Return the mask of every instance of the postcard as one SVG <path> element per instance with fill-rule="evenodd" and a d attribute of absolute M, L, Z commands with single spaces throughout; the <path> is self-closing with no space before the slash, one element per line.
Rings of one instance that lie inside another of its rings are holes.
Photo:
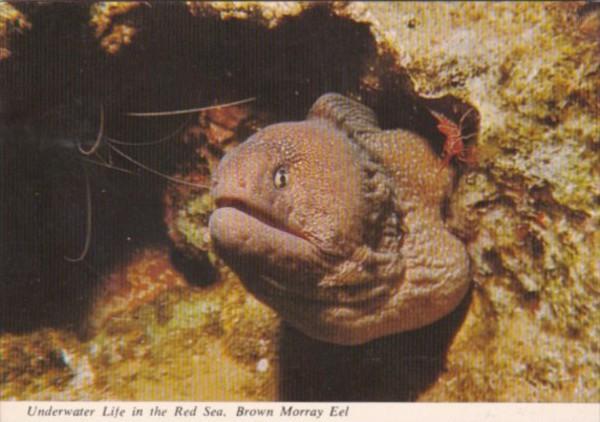
<path fill-rule="evenodd" d="M 109 420 L 385 421 L 440 420 L 572 420 L 597 421 L 600 392 L 600 162 L 600 6 L 594 2 L 90 2 L 0 1 L 0 421 Z"/>

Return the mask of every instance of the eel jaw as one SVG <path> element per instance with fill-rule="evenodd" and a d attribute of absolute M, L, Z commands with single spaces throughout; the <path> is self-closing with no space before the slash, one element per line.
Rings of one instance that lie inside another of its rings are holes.
<path fill-rule="evenodd" d="M 334 257 L 325 253 L 307 237 L 297 231 L 291 229 L 259 207 L 250 205 L 240 200 L 227 198 L 218 198 L 216 202 L 217 208 L 210 217 L 209 223 L 210 233 L 218 253 L 234 270 L 240 274 L 247 287 L 256 295 L 266 297 L 272 296 L 283 297 L 302 302 L 318 302 L 325 306 L 339 305 L 346 306 L 360 306 L 365 302 L 378 299 L 389 294 L 389 285 L 375 281 L 358 285 L 323 286 L 320 282 L 327 275 L 336 270 L 336 266 L 346 259 L 342 257 Z"/>
<path fill-rule="evenodd" d="M 247 289 L 259 300 L 278 312 L 282 318 L 306 333 L 316 338 L 341 344 L 354 344 L 363 342 L 370 338 L 373 330 L 360 328 L 368 321 L 380 314 L 394 294 L 395 287 L 381 280 L 349 285 L 342 283 L 335 285 L 324 285 L 321 280 L 335 272 L 351 257 L 338 257 L 324 256 L 319 247 L 301 234 L 290 229 L 264 210 L 237 199 L 217 197 L 215 201 L 217 208 L 210 217 L 209 226 L 215 249 L 228 265 L 236 272 Z"/>
<path fill-rule="evenodd" d="M 217 199 L 217 208 L 212 214 L 209 221 L 209 227 L 211 236 L 219 254 L 235 269 L 245 273 L 245 266 L 261 270 L 270 270 L 275 275 L 279 274 L 283 277 L 296 279 L 300 275 L 309 275 L 313 273 L 322 273 L 327 265 L 320 258 L 317 247 L 299 233 L 289 229 L 282 223 L 260 208 L 251 206 L 243 202 L 226 199 Z"/>

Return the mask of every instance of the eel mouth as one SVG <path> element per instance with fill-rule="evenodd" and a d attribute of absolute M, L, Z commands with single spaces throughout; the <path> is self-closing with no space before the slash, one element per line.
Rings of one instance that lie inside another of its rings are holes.
<path fill-rule="evenodd" d="M 218 253 L 233 266 L 243 266 L 238 270 L 243 271 L 252 268 L 259 268 L 263 271 L 280 273 L 292 278 L 301 273 L 321 273 L 327 271 L 328 264 L 320 256 L 318 247 L 304 234 L 297 229 L 291 228 L 264 206 L 230 197 L 222 196 L 215 199 L 216 208 L 210 216 L 209 225 L 211 235 Z"/>
<path fill-rule="evenodd" d="M 265 243 L 251 252 L 251 256 L 269 255 L 276 250 L 281 254 L 286 254 L 284 245 L 293 244 L 304 262 L 314 270 L 322 275 L 332 270 L 342 258 L 323 251 L 303 233 L 290 227 L 279 220 L 263 208 L 233 197 L 217 197 L 215 201 L 215 215 L 218 211 L 239 214 L 246 220 L 243 225 L 242 231 L 252 230 L 255 236 L 261 238 L 269 233 L 269 243 L 277 242 L 277 238 L 283 242 L 274 247 Z M 319 286 L 318 282 L 312 283 L 300 283 L 296 286 L 276 280 L 280 278 L 261 271 L 260 275 L 256 274 L 247 285 L 249 289 L 259 296 L 267 298 L 275 296 L 296 303 L 308 303 L 319 304 L 323 306 L 342 305 L 353 307 L 363 307 L 365 303 L 374 303 L 390 295 L 390 286 L 375 281 L 359 285 L 327 287 Z M 223 235 L 237 238 L 244 236 L 240 233 L 233 233 L 228 229 Z M 226 243 L 237 245 L 237 240 L 225 240 Z M 269 267 L 268 261 L 263 261 L 262 268 Z M 300 274 L 298 270 L 292 270 L 291 274 Z M 255 280 L 257 275 L 262 282 Z M 272 233 L 279 233 L 273 238 Z M 247 242 L 239 241 L 245 246 Z M 289 269 L 288 265 L 282 266 Z"/>
<path fill-rule="evenodd" d="M 307 236 L 306 236 L 298 230 L 295 230 L 286 225 L 282 222 L 274 217 L 267 211 L 259 207 L 246 202 L 237 198 L 229 197 L 220 197 L 215 200 L 216 209 L 223 208 L 232 208 L 257 220 L 261 223 L 271 228 L 288 234 L 310 242 Z"/>

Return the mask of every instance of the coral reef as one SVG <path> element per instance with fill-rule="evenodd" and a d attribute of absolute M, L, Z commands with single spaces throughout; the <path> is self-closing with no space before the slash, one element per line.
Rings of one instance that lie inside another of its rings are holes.
<path fill-rule="evenodd" d="M 0 60 L 7 59 L 11 56 L 11 49 L 9 43 L 10 39 L 18 34 L 22 34 L 31 28 L 31 23 L 27 21 L 24 15 L 7 3 L 2 2 L 0 5 Z"/>
<path fill-rule="evenodd" d="M 451 224 L 470 238 L 469 251 L 473 263 L 475 288 L 473 305 L 447 356 L 448 370 L 421 400 L 558 400 L 593 401 L 599 398 L 598 356 L 598 282 L 598 231 L 599 165 L 597 151 L 600 134 L 599 106 L 600 65 L 597 39 L 582 39 L 573 5 L 533 7 L 525 4 L 465 5 L 440 4 L 434 9 L 428 6 L 389 5 L 389 9 L 415 20 L 412 25 L 399 25 L 387 34 L 391 44 L 399 47 L 399 64 L 409 72 L 418 93 L 429 96 L 453 95 L 468 100 L 480 112 L 479 166 L 460 178 L 458 190 L 451 203 Z"/>
<path fill-rule="evenodd" d="M 182 400 L 264 400 L 276 397 L 278 365 L 277 351 L 279 323 L 275 314 L 246 294 L 238 280 L 224 268 L 220 283 L 207 288 L 190 288 L 171 266 L 165 251 L 145 251 L 126 268 L 110 275 L 108 279 L 121 278 L 117 286 L 122 294 L 101 295 L 89 316 L 95 333 L 86 341 L 65 330 L 45 329 L 29 334 L 3 334 L 0 338 L 0 382 L 3 399 L 56 400 L 162 400 L 176 397 Z M 144 281 L 152 281 L 159 286 L 149 287 Z"/>

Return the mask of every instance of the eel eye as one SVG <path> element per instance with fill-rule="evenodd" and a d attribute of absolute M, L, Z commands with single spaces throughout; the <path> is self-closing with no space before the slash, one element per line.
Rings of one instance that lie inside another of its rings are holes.
<path fill-rule="evenodd" d="M 284 187 L 288 184 L 289 178 L 288 171 L 286 167 L 282 166 L 277 169 L 274 174 L 273 179 L 274 186 L 279 189 Z"/>

